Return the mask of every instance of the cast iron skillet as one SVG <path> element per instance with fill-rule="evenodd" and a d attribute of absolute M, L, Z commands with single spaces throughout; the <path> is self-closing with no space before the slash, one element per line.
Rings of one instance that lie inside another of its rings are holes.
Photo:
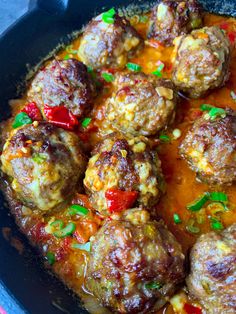
<path fill-rule="evenodd" d="M 29 68 L 34 66 L 60 43 L 69 41 L 68 34 L 81 29 L 93 16 L 113 6 L 118 7 L 133 3 L 143 6 L 144 1 L 126 0 L 43 0 L 31 0 L 28 12 L 0 37 L 0 120 L 6 119 L 9 115 L 8 100 L 17 97 L 17 87 L 23 80 L 27 73 Z M 44 269 L 37 252 L 29 246 L 25 237 L 20 234 L 13 220 L 9 215 L 2 196 L 0 194 L 0 306 L 4 307 L 8 314 L 20 314 L 27 313 L 34 314 L 87 313 L 82 307 L 78 299 L 71 294 L 57 279 L 47 273 Z M 217 13 L 236 16 L 236 0 L 202 0 L 201 2 L 206 10 Z M 13 231 L 13 236 L 20 238 L 25 248 L 22 256 L 4 239 L 1 231 L 3 227 L 10 227 Z M 146 1 L 150 3 L 154 1 Z"/>

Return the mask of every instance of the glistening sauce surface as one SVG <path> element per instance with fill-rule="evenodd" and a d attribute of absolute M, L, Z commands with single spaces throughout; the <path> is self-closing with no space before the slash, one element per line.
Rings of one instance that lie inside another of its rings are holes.
<path fill-rule="evenodd" d="M 196 174 L 189 169 L 185 161 L 181 160 L 178 154 L 178 147 L 185 133 L 200 113 L 199 108 L 201 104 L 210 104 L 217 107 L 230 107 L 236 110 L 236 101 L 231 96 L 231 91 L 236 92 L 236 50 L 234 42 L 231 64 L 231 76 L 225 87 L 213 91 L 206 98 L 195 100 L 187 100 L 182 98 L 177 110 L 177 117 L 173 126 L 165 133 L 172 138 L 171 143 L 160 143 L 158 148 L 167 185 L 167 190 L 156 207 L 157 215 L 163 219 L 182 245 L 186 253 L 195 242 L 201 233 L 208 232 L 211 228 L 209 216 L 213 214 L 211 209 L 207 207 L 197 214 L 187 210 L 186 205 L 194 200 L 205 192 L 210 191 L 208 186 L 196 181 Z M 71 288 L 85 300 L 90 311 L 94 313 L 105 313 L 105 309 L 92 305 L 90 298 L 85 292 L 83 285 L 83 281 L 86 268 L 88 253 L 78 249 L 70 248 L 74 242 L 86 243 L 93 234 L 95 234 L 102 222 L 101 218 L 91 212 L 84 218 L 79 218 L 76 222 L 76 239 L 69 238 L 61 239 L 56 239 L 46 232 L 45 228 L 51 220 L 61 219 L 66 222 L 70 220 L 66 210 L 42 218 L 32 213 L 28 216 L 27 209 L 12 198 L 11 192 L 7 187 L 13 213 L 23 232 L 31 239 L 32 243 L 38 246 L 44 254 L 49 251 L 55 253 L 56 261 L 52 267 L 53 271 Z M 153 46 L 153 41 L 146 41 L 144 49 L 139 56 L 134 57 L 131 61 L 140 65 L 145 73 L 151 73 L 156 70 L 159 60 L 165 64 L 163 77 L 170 77 L 171 71 L 171 55 L 174 48 L 166 48 L 160 45 Z M 93 124 L 97 127 L 89 132 L 80 134 L 84 141 L 93 145 L 105 134 L 100 132 L 100 127 L 105 124 L 103 107 L 106 99 L 111 93 L 112 89 L 111 84 L 106 84 L 105 88 L 97 98 L 94 109 L 91 115 Z M 218 190 L 225 192 L 229 199 L 228 210 L 216 214 L 225 228 L 236 221 L 236 185 Z M 226 29 L 226 32 L 236 31 L 236 23 L 235 19 L 206 14 L 204 24 L 206 26 L 218 25 Z M 86 195 L 79 194 L 74 198 L 75 203 L 83 205 L 87 208 L 91 208 Z M 17 113 L 25 104 L 25 98 L 14 102 L 13 115 Z M 147 23 L 136 24 L 132 24 L 145 38 Z M 200 230 L 196 233 L 191 233 L 185 229 L 192 223 Z M 10 131 L 12 118 L 4 124 L 4 133 L 6 134 Z M 172 306 L 168 305 L 157 313 L 173 313 Z M 172 131 L 177 128 L 181 131 L 181 137 L 173 139 Z M 79 48 L 80 39 L 78 38 L 71 44 L 74 51 Z M 183 223 L 175 224 L 173 218 L 174 213 L 178 214 Z M 69 54 L 66 50 L 59 53 L 57 57 L 60 59 Z M 69 56 L 78 59 L 77 54 Z"/>

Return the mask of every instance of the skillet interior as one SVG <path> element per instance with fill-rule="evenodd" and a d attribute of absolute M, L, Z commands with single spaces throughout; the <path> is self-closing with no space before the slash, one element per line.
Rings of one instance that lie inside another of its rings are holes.
<path fill-rule="evenodd" d="M 14 25 L 9 31 L 4 34 L 0 40 L 1 57 L 0 62 L 1 75 L 0 84 L 0 97 L 1 101 L 0 112 L 1 119 L 6 119 L 10 112 L 7 106 L 7 101 L 17 95 L 17 87 L 27 73 L 29 68 L 36 65 L 39 61 L 57 46 L 59 42 L 69 42 L 68 34 L 80 29 L 82 25 L 86 24 L 95 14 L 107 9 L 107 1 L 103 0 L 98 2 L 93 0 L 89 1 L 70 1 L 68 0 L 47 2 L 38 0 L 39 1 L 31 1 L 31 10 Z M 20 256 L 17 251 L 6 242 L 1 233 L 0 238 L 1 257 L 0 262 L 0 281 L 7 287 L 11 293 L 25 309 L 31 313 L 61 313 L 63 312 L 51 304 L 55 302 L 69 313 L 87 313 L 81 307 L 78 311 L 79 301 L 75 298 L 71 298 L 71 296 L 57 279 L 47 274 L 43 267 L 38 261 L 36 253 L 30 248 L 25 239 L 17 230 L 12 218 L 8 216 L 8 211 L 3 204 L 3 199 L 1 195 L 0 228 L 7 227 L 12 228 L 14 236 L 20 238 L 25 247 L 24 254 Z M 209 1 L 199 1 L 204 5 L 205 9 L 218 13 L 236 16 L 236 4 L 232 1 Z M 115 6 L 127 5 L 127 1 L 115 0 L 111 3 Z M 8 313 L 19 313 L 9 308 Z M 29 67 L 24 66 L 30 62 Z M 10 306 L 5 304 L 6 309 Z M 154 2 L 149 1 L 149 5 Z"/>

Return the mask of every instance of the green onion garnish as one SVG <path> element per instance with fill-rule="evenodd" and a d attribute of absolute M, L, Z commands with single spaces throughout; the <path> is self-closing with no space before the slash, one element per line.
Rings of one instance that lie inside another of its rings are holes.
<path fill-rule="evenodd" d="M 145 16 L 140 16 L 139 18 L 139 22 L 142 23 L 146 23 L 148 21 L 148 17 L 144 15 Z"/>
<path fill-rule="evenodd" d="M 54 253 L 53 253 L 49 251 L 48 253 L 47 251 L 46 258 L 47 260 L 50 265 L 53 265 L 55 263 L 56 259 Z"/>
<path fill-rule="evenodd" d="M 209 199 L 209 193 L 205 193 L 204 195 L 198 198 L 191 203 L 186 206 L 187 208 L 188 209 L 194 212 L 199 211 L 205 204 Z"/>
<path fill-rule="evenodd" d="M 173 219 L 175 224 L 180 224 L 182 221 L 179 216 L 178 214 L 174 213 L 173 215 Z"/>
<path fill-rule="evenodd" d="M 109 82 L 113 82 L 115 78 L 114 77 L 111 73 L 103 72 L 101 76 L 102 76 L 102 77 L 105 81 L 111 83 Z"/>
<path fill-rule="evenodd" d="M 108 24 L 114 24 L 115 19 L 114 15 L 115 17 L 116 12 L 114 8 L 111 9 L 107 11 L 102 14 L 102 18 L 103 22 L 107 23 Z"/>
<path fill-rule="evenodd" d="M 164 284 L 162 284 L 158 282 L 151 282 L 146 284 L 145 283 L 145 288 L 150 289 L 161 289 L 163 285 Z"/>
<path fill-rule="evenodd" d="M 72 248 L 77 249 L 83 250 L 89 252 L 91 251 L 91 244 L 92 243 L 88 242 L 84 244 L 80 244 L 76 243 L 71 245 Z"/>
<path fill-rule="evenodd" d="M 220 230 L 224 229 L 224 227 L 222 223 L 217 219 L 212 217 L 210 218 L 211 222 L 211 228 L 214 230 Z"/>
<path fill-rule="evenodd" d="M 34 153 L 32 157 L 32 160 L 37 163 L 40 164 L 41 164 L 45 161 L 47 160 L 47 156 L 45 154 L 41 153 Z"/>
<path fill-rule="evenodd" d="M 216 108 L 214 107 L 209 111 L 209 115 L 211 118 L 211 120 L 214 120 L 216 117 L 221 116 L 219 117 L 224 117 L 226 113 L 224 109 L 220 108 Z"/>
<path fill-rule="evenodd" d="M 167 135 L 163 135 L 165 134 L 161 135 L 160 134 L 159 138 L 162 142 L 166 142 L 167 143 L 171 141 L 170 137 Z"/>
<path fill-rule="evenodd" d="M 236 100 L 236 93 L 233 91 L 230 92 L 231 97 L 235 102 Z"/>
<path fill-rule="evenodd" d="M 83 119 L 81 123 L 81 124 L 83 128 L 87 128 L 89 124 L 90 124 L 92 119 L 88 117 L 87 117 Z"/>
<path fill-rule="evenodd" d="M 136 72 L 140 72 L 142 69 L 143 68 L 139 65 L 134 63 L 127 63 L 126 66 L 129 70 Z"/>
<path fill-rule="evenodd" d="M 63 59 L 66 60 L 70 59 L 70 55 L 68 54 L 66 55 L 65 55 Z"/>
<path fill-rule="evenodd" d="M 209 111 L 213 108 L 215 108 L 211 105 L 207 104 L 202 104 L 200 107 L 201 110 L 204 111 Z"/>
<path fill-rule="evenodd" d="M 228 201 L 228 197 L 225 193 L 221 192 L 212 192 L 210 193 L 209 194 L 209 200 L 217 202 L 227 203 Z"/>
<path fill-rule="evenodd" d="M 191 233 L 196 234 L 200 232 L 200 229 L 198 227 L 191 225 L 187 225 L 186 228 L 187 231 Z"/>
<path fill-rule="evenodd" d="M 152 74 L 156 75 L 156 76 L 161 78 L 162 76 L 162 71 L 164 68 L 164 63 L 161 63 L 158 67 L 156 71 L 152 72 Z"/>
<path fill-rule="evenodd" d="M 62 220 L 58 219 L 56 220 L 49 225 L 57 229 L 62 229 L 64 225 L 64 222 Z"/>
<path fill-rule="evenodd" d="M 68 45 L 66 48 L 66 51 L 70 54 L 77 54 L 78 52 L 78 51 L 72 48 L 72 45 Z"/>
<path fill-rule="evenodd" d="M 87 66 L 87 69 L 88 73 L 92 73 L 94 71 L 92 67 L 91 66 Z"/>
<path fill-rule="evenodd" d="M 89 212 L 90 211 L 86 208 L 80 205 L 74 204 L 70 206 L 69 209 L 69 215 L 73 216 L 74 215 L 80 215 L 84 216 L 88 214 Z"/>
<path fill-rule="evenodd" d="M 22 112 L 21 112 L 16 115 L 13 123 L 12 126 L 14 129 L 27 124 L 31 124 L 32 123 L 32 119 L 26 114 L 28 113 Z"/>
<path fill-rule="evenodd" d="M 53 235 L 58 238 L 63 238 L 70 235 L 75 231 L 76 227 L 75 223 L 71 222 L 67 224 L 64 228 L 54 232 Z"/>

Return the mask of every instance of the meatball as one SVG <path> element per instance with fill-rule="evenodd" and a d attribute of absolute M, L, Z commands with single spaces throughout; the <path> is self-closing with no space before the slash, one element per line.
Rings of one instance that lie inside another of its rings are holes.
<path fill-rule="evenodd" d="M 92 20 L 85 29 L 81 41 L 78 53 L 81 60 L 87 65 L 95 69 L 107 66 L 115 68 L 121 68 L 125 66 L 129 57 L 131 57 L 143 47 L 143 40 L 137 32 L 124 17 L 121 17 L 117 14 L 115 15 L 113 24 L 108 24 L 102 20 L 102 14 Z"/>
<path fill-rule="evenodd" d="M 70 59 L 66 60 L 54 60 L 48 65 L 40 71 L 38 73 L 33 80 L 30 88 L 28 92 L 28 97 L 30 101 L 34 101 L 43 110 L 45 104 L 51 107 L 58 106 L 65 106 L 73 114 L 80 117 L 88 112 L 91 108 L 93 102 L 93 98 L 95 94 L 95 86 L 87 71 L 87 67 L 81 62 L 80 62 L 75 59 Z"/>
<path fill-rule="evenodd" d="M 56 207 L 69 198 L 73 193 L 83 175 L 86 165 L 86 161 L 81 151 L 78 139 L 76 135 L 47 123 L 40 123 L 38 126 L 28 125 L 14 131 L 12 135 L 6 142 L 1 156 L 2 166 L 2 171 L 8 175 L 11 182 L 11 186 L 17 197 L 22 203 L 31 208 L 40 210 L 45 212 Z"/>
<path fill-rule="evenodd" d="M 175 41 L 175 55 L 173 63 L 173 81 L 178 88 L 187 94 L 190 98 L 198 98 L 203 96 L 210 90 L 223 86 L 229 77 L 230 49 L 230 44 L 228 38 L 220 28 L 215 26 L 211 27 L 205 27 L 201 29 L 193 31 L 191 34 L 179 37 Z"/>
<path fill-rule="evenodd" d="M 92 247 L 86 282 L 89 289 L 99 300 L 103 305 L 111 309 L 112 313 L 149 313 L 151 308 L 159 309 L 164 304 L 169 296 L 175 291 L 176 285 L 182 282 L 184 278 L 184 256 L 180 245 L 162 222 L 157 222 L 150 219 L 149 214 L 146 210 L 132 209 L 125 212 L 120 218 L 107 221 L 91 241 Z"/>
<path fill-rule="evenodd" d="M 148 38 L 154 38 L 162 43 L 167 46 L 173 46 L 173 40 L 178 36 L 186 34 L 192 30 L 202 26 L 202 9 L 196 0 L 162 0 L 158 5 L 154 7 L 152 11 L 148 33 Z"/>
<path fill-rule="evenodd" d="M 137 203 L 146 206 L 152 206 L 156 204 L 160 195 L 164 188 L 164 183 L 162 174 L 160 161 L 156 152 L 151 149 L 146 138 L 142 137 L 132 139 L 128 141 L 119 134 L 112 134 L 108 136 L 94 148 L 93 155 L 89 161 L 85 176 L 84 183 L 86 190 L 90 197 L 90 200 L 95 209 L 105 216 L 110 214 L 107 203 L 106 192 L 111 189 L 126 191 L 134 191 L 138 192 Z"/>
<path fill-rule="evenodd" d="M 170 80 L 162 79 L 158 79 L 153 75 L 147 75 L 143 73 L 122 73 L 117 75 L 114 85 L 114 92 L 110 99 L 108 99 L 106 106 L 106 112 L 107 120 L 118 130 L 128 135 L 135 136 L 141 135 L 148 136 L 153 135 L 165 127 L 174 120 L 176 103 L 177 99 L 176 94 L 174 90 L 174 86 Z"/>
<path fill-rule="evenodd" d="M 190 257 L 191 261 L 191 271 L 189 276 L 187 279 L 187 284 L 190 292 L 205 308 L 209 314 L 232 314 L 236 312 L 236 223 L 219 233 L 211 232 L 201 236 L 192 249 Z"/>
<path fill-rule="evenodd" d="M 179 152 L 183 159 L 186 159 L 191 169 L 197 173 L 197 178 L 201 181 L 211 185 L 229 185 L 236 180 L 236 112 L 230 109 L 226 109 L 224 115 L 211 120 L 208 113 L 204 114 L 202 117 L 198 118 L 189 131 L 181 144 Z"/>

